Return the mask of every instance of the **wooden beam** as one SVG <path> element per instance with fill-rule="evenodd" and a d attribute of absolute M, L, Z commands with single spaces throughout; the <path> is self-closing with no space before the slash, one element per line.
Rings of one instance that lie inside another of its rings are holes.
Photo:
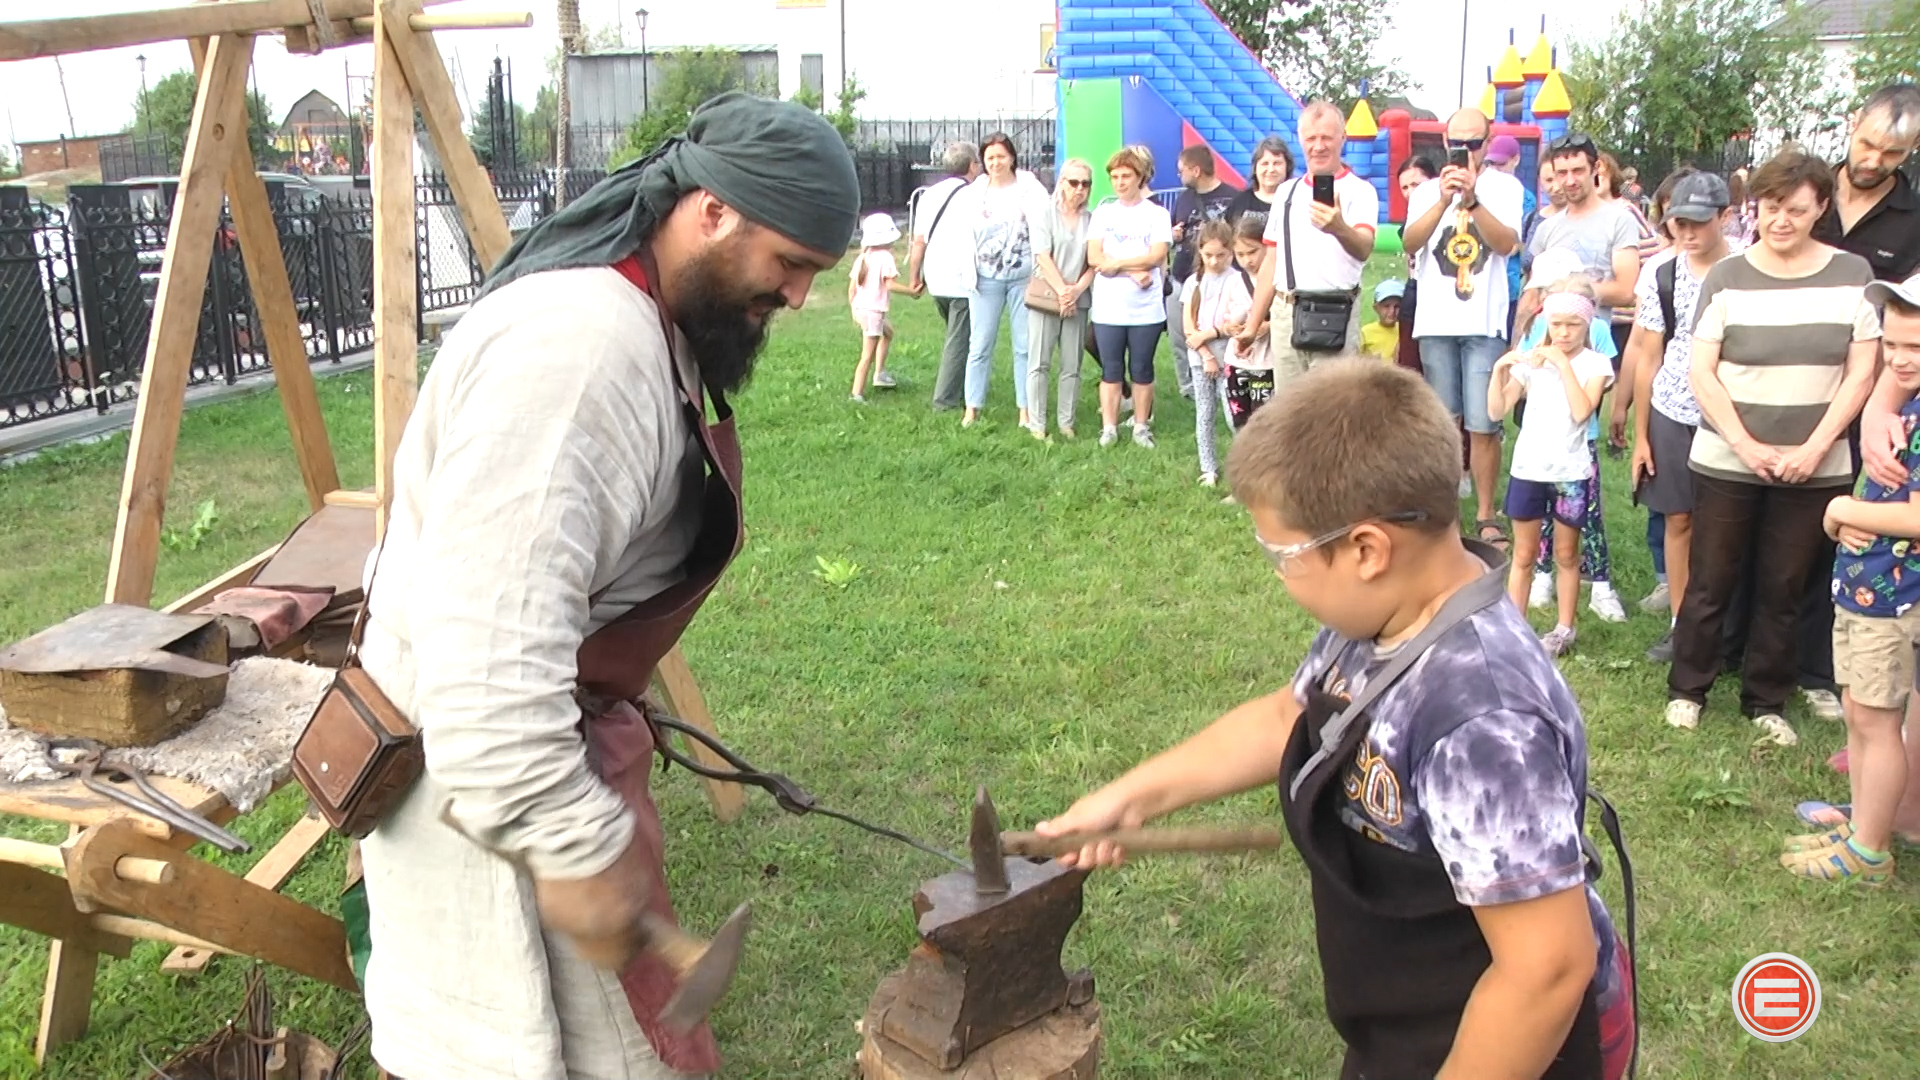
<path fill-rule="evenodd" d="M 277 225 L 247 140 L 243 138 L 235 141 L 225 182 L 234 225 L 273 372 L 311 509 L 320 509 L 325 493 L 339 487 L 338 474 L 297 314 Z M 227 124 L 245 132 L 249 121 L 243 96 L 229 101 Z M 197 72 L 205 70 L 206 42 L 198 38 L 189 43 Z"/>
<path fill-rule="evenodd" d="M 78 908 L 89 911 L 105 909 L 148 920 L 216 947 L 260 959 L 351 992 L 359 989 L 349 961 L 343 923 L 319 911 L 197 859 L 187 857 L 123 824 L 113 823 L 89 830 L 73 845 L 67 876 Z M 157 885 L 126 881 L 114 872 L 115 862 L 127 855 L 171 861 L 178 873 L 175 884 Z"/>
<path fill-rule="evenodd" d="M 430 33 L 410 28 L 409 21 L 420 17 L 418 0 L 383 0 L 381 9 L 389 40 L 435 145 L 478 262 L 483 271 L 491 269 L 508 248 L 512 239 L 490 178 L 481 166 L 466 134 L 458 101 L 441 53 Z"/>
<path fill-rule="evenodd" d="M 84 1036 L 90 1022 L 92 994 L 99 964 L 100 947 L 80 934 L 72 932 L 68 937 L 55 939 L 50 944 L 41 1013 L 35 1043 L 35 1061 L 42 1066 L 53 1051 Z M 57 904 L 47 893 L 45 882 L 28 883 L 40 901 L 35 904 L 56 919 L 62 908 L 79 912 L 69 882 L 61 881 L 58 887 L 64 895 Z M 70 827 L 69 839 L 81 835 L 78 828 Z M 14 896 L 13 889 L 0 894 Z"/>
<path fill-rule="evenodd" d="M 190 612 L 230 588 L 249 582 L 261 566 L 277 553 L 281 545 L 277 544 L 239 564 L 167 605 L 162 610 L 169 613 Z"/>
<path fill-rule="evenodd" d="M 222 184 L 236 143 L 246 142 L 246 128 L 231 123 L 233 103 L 240 101 L 254 41 L 249 35 L 223 35 L 212 40 L 204 78 L 200 79 L 156 297 L 111 556 L 106 601 L 145 606 L 150 602 L 166 499 L 222 199 Z"/>
<path fill-rule="evenodd" d="M 530 11 L 446 15 L 433 15 L 415 14 L 408 18 L 408 27 L 417 32 L 520 28 L 532 27 L 535 19 Z M 348 22 L 354 31 L 372 32 L 375 18 L 353 18 Z"/>
<path fill-rule="evenodd" d="M 224 34 L 277 32 L 289 27 L 310 27 L 313 13 L 306 0 L 229 0 L 218 4 L 192 7 L 176 6 L 118 13 L 0 21 L 0 61 L 25 59 L 166 42 Z M 373 16 L 375 8 L 374 0 L 325 0 L 325 9 L 333 22 Z M 422 0 L 427 6 L 448 3 L 453 0 Z"/>
<path fill-rule="evenodd" d="M 125 957 L 132 944 L 124 936 L 98 932 L 88 917 L 74 906 L 67 882 L 61 877 L 15 863 L 0 863 L 0 922 L 48 938 L 73 941 L 95 952 Z"/>
<path fill-rule="evenodd" d="M 667 708 L 679 718 L 717 737 L 715 724 L 683 653 L 677 645 L 659 662 L 655 677 Z M 744 810 L 744 789 L 738 784 L 701 777 L 701 783 L 718 819 L 724 823 L 734 821 Z M 723 770 L 732 768 L 724 759 L 696 740 L 687 739 L 686 743 L 695 759 L 710 767 Z"/>
<path fill-rule="evenodd" d="M 379 500 L 377 533 L 383 536 L 392 499 L 394 458 L 418 392 L 418 297 L 414 175 L 414 106 L 390 30 L 384 20 L 376 26 L 374 66 L 374 135 L 372 152 L 375 393 L 375 491 Z"/>
<path fill-rule="evenodd" d="M 298 867 L 308 854 L 328 836 L 328 824 L 320 818 L 302 816 L 288 831 L 246 874 L 243 880 L 266 889 L 277 891 Z M 175 941 L 176 947 L 161 965 L 161 970 L 166 973 L 191 975 L 201 973 L 216 952 L 195 943 Z"/>

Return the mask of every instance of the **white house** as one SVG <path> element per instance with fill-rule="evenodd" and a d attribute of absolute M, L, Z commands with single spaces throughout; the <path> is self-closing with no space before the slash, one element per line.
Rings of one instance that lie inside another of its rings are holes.
<path fill-rule="evenodd" d="M 784 98 L 809 85 L 819 89 L 828 109 L 834 108 L 844 72 L 867 93 L 856 109 L 864 119 L 1027 116 L 1053 111 L 1055 78 L 1047 68 L 1055 10 L 1052 0 L 973 0 L 967 5 L 934 4 L 923 0 L 702 0 L 696 3 L 660 4 L 649 9 L 646 27 L 647 47 L 770 46 L 779 54 L 779 93 Z"/>

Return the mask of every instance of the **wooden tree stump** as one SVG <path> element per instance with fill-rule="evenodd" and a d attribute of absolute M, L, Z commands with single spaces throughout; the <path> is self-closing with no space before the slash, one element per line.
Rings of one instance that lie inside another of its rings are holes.
<path fill-rule="evenodd" d="M 863 1080 L 1097 1080 L 1101 1035 L 1099 1003 L 1064 1007 L 974 1051 L 954 1070 L 942 1071 L 910 1050 L 880 1034 L 880 1018 L 896 999 L 899 974 L 884 979 L 872 999 L 862 1023 L 863 1044 L 856 1060 Z"/>

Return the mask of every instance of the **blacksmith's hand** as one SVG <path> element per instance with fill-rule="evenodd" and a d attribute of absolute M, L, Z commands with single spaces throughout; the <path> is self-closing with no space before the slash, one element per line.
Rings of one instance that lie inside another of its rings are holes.
<path fill-rule="evenodd" d="M 1136 828 L 1144 824 L 1144 817 L 1116 783 L 1081 798 L 1059 817 L 1036 824 L 1035 831 L 1043 836 L 1101 832 L 1126 828 Z M 1058 856 L 1058 861 L 1067 866 L 1091 869 L 1103 866 L 1118 866 L 1124 862 L 1125 852 L 1112 842 L 1103 840 L 1085 845 L 1079 852 Z"/>
<path fill-rule="evenodd" d="M 658 887 L 647 867 L 647 861 L 638 842 L 632 842 L 610 867 L 592 876 L 578 879 L 534 879 L 535 901 L 543 924 L 569 938 L 585 959 L 597 967 L 614 971 L 623 970 L 642 947 L 640 920 L 653 889 Z"/>

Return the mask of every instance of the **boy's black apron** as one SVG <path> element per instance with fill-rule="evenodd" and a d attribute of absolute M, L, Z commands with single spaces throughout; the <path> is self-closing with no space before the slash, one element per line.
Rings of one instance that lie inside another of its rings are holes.
<path fill-rule="evenodd" d="M 1342 776 L 1369 730 L 1366 708 L 1442 636 L 1481 610 L 1506 600 L 1506 574 L 1493 570 L 1452 596 L 1429 624 L 1382 668 L 1350 702 L 1322 692 L 1316 677 L 1283 759 L 1279 792 L 1288 832 L 1310 869 L 1317 935 L 1329 1018 L 1348 1046 L 1341 1080 L 1431 1080 L 1450 1053 L 1466 1003 L 1492 958 L 1471 909 L 1457 901 L 1445 866 L 1437 855 L 1415 855 L 1365 837 L 1342 822 L 1337 811 L 1346 800 Z M 1567 1039 L 1542 1080 L 1600 1080 L 1601 1036 L 1594 992 L 1590 985 Z M 1469 718 L 1464 716 L 1421 732 L 1414 758 Z M 1497 551 L 1477 541 L 1467 541 L 1475 555 L 1495 567 L 1501 563 Z"/>

